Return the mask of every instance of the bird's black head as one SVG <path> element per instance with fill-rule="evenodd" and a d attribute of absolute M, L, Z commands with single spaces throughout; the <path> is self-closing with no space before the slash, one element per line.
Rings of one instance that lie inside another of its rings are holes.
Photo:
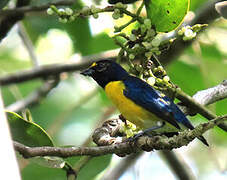
<path fill-rule="evenodd" d="M 82 72 L 80 73 L 83 75 L 87 76 L 91 76 L 101 87 L 105 88 L 105 87 L 109 82 L 113 81 L 117 81 L 122 80 L 128 76 L 129 74 L 118 64 L 113 61 L 109 60 L 103 60 L 95 62 L 94 62 L 90 67 Z"/>

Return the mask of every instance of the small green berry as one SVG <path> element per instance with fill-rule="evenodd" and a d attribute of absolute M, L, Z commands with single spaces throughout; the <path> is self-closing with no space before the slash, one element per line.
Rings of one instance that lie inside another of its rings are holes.
<path fill-rule="evenodd" d="M 116 13 L 113 13 L 112 16 L 112 18 L 116 20 L 120 18 L 120 14 Z"/>
<path fill-rule="evenodd" d="M 142 36 L 146 31 L 147 30 L 145 25 L 143 24 L 141 25 L 140 26 Z"/>
<path fill-rule="evenodd" d="M 49 15 L 53 15 L 54 13 L 54 11 L 50 8 L 47 9 L 47 14 Z"/>
<path fill-rule="evenodd" d="M 88 6 L 84 6 L 81 11 L 82 14 L 87 15 L 88 15 L 89 11 L 90 13 L 90 8 Z"/>
<path fill-rule="evenodd" d="M 178 32 L 178 35 L 183 35 L 186 30 L 186 27 L 182 27 Z"/>
<path fill-rule="evenodd" d="M 145 19 L 144 22 L 144 24 L 148 30 L 149 29 L 151 28 L 151 20 L 149 19 Z"/>
<path fill-rule="evenodd" d="M 151 57 L 153 53 L 149 51 L 150 52 L 146 52 L 145 55 L 148 59 Z"/>
<path fill-rule="evenodd" d="M 150 49 L 151 52 L 155 52 L 160 50 L 159 49 L 158 47 L 153 47 L 154 48 Z"/>
<path fill-rule="evenodd" d="M 120 15 L 120 10 L 118 9 L 114 9 L 114 13 L 119 13 Z"/>
<path fill-rule="evenodd" d="M 154 34 L 155 36 L 155 31 L 152 29 L 148 29 L 146 34 L 146 38 L 149 39 L 149 38 L 153 38 Z"/>
<path fill-rule="evenodd" d="M 65 14 L 65 10 L 63 8 L 59 8 L 61 9 L 58 9 L 58 13 L 61 15 L 64 15 Z"/>
<path fill-rule="evenodd" d="M 140 45 L 138 43 L 134 45 L 134 48 L 140 48 Z"/>
<path fill-rule="evenodd" d="M 69 16 L 73 14 L 73 10 L 70 8 L 66 8 L 65 11 L 66 15 L 70 15 Z"/>
<path fill-rule="evenodd" d="M 120 12 L 120 10 L 118 9 L 114 9 L 114 13 L 112 15 L 113 19 L 119 19 L 121 15 Z"/>
<path fill-rule="evenodd" d="M 59 22 L 63 23 L 67 23 L 68 19 L 67 21 L 67 18 L 63 18 L 59 17 Z"/>
<path fill-rule="evenodd" d="M 142 45 L 147 49 L 148 49 L 152 48 L 152 44 L 148 42 L 142 42 Z"/>
<path fill-rule="evenodd" d="M 155 51 L 155 53 L 158 57 L 161 53 L 161 51 Z"/>
<path fill-rule="evenodd" d="M 147 83 L 151 85 L 152 87 L 154 85 L 156 81 L 154 77 L 150 77 L 147 79 Z"/>
<path fill-rule="evenodd" d="M 143 70 L 143 69 L 142 65 L 135 65 L 136 70 L 139 72 Z"/>
<path fill-rule="evenodd" d="M 69 21 L 74 21 L 75 20 L 75 16 L 70 16 L 69 19 Z"/>
<path fill-rule="evenodd" d="M 135 58 L 135 55 L 133 54 L 129 54 L 129 59 L 131 59 L 131 60 Z"/>
<path fill-rule="evenodd" d="M 136 41 L 136 36 L 133 34 L 131 34 L 129 38 L 131 41 Z"/>
<path fill-rule="evenodd" d="M 188 29 L 184 32 L 184 36 L 183 39 L 184 41 L 193 39 L 195 37 L 197 33 L 195 32 L 192 31 L 194 30 Z"/>
<path fill-rule="evenodd" d="M 91 5 L 90 9 L 92 13 L 96 13 L 96 7 L 93 5 Z"/>
<path fill-rule="evenodd" d="M 159 38 L 154 38 L 151 42 L 152 46 L 157 47 L 160 45 L 161 41 Z"/>
<path fill-rule="evenodd" d="M 99 16 L 98 14 L 93 14 L 93 16 L 92 14 L 93 18 L 97 19 Z"/>
<path fill-rule="evenodd" d="M 134 51 L 132 51 L 136 53 L 136 54 L 141 52 L 141 48 L 142 48 L 139 44 L 135 44 L 133 48 Z"/>
<path fill-rule="evenodd" d="M 184 36 L 189 37 L 191 37 L 193 35 L 193 31 L 191 29 L 187 29 L 184 33 Z"/>
<path fill-rule="evenodd" d="M 163 71 L 165 69 L 161 66 L 158 66 L 157 69 L 159 71 Z"/>
<path fill-rule="evenodd" d="M 169 76 L 164 76 L 163 79 L 163 81 L 167 83 L 167 82 L 171 81 L 170 80 Z"/>
<path fill-rule="evenodd" d="M 121 2 L 119 2 L 115 4 L 116 9 L 117 8 L 120 8 L 127 9 L 127 5 L 125 5 Z"/>

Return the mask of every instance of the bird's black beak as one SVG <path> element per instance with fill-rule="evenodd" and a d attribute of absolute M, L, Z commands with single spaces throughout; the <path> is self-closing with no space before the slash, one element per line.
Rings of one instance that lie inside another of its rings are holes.
<path fill-rule="evenodd" d="M 94 70 L 90 68 L 88 69 L 87 69 L 81 72 L 80 74 L 84 75 L 85 76 L 92 76 L 92 75 L 94 72 Z"/>

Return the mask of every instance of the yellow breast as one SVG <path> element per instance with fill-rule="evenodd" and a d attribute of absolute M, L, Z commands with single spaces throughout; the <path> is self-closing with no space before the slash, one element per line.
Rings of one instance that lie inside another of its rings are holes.
<path fill-rule="evenodd" d="M 120 81 L 115 81 L 108 83 L 105 87 L 105 91 L 107 95 L 117 107 L 121 114 L 128 120 L 133 123 L 142 128 L 149 126 L 150 127 L 156 124 L 158 119 L 157 118 L 157 117 L 152 114 L 136 104 L 132 101 L 126 97 L 124 96 L 123 92 L 125 88 L 124 84 Z M 149 122 L 149 125 L 146 124 Z"/>

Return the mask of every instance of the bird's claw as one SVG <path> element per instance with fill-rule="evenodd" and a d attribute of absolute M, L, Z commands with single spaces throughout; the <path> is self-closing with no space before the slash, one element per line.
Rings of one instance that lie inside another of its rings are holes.
<path fill-rule="evenodd" d="M 141 136 L 145 136 L 152 137 L 156 134 L 152 133 L 151 134 L 146 132 L 147 131 L 141 131 L 143 132 L 138 132 L 140 133 L 133 135 L 135 136 L 130 137 L 125 141 L 130 142 L 134 142 L 138 140 L 138 138 L 143 137 Z"/>

